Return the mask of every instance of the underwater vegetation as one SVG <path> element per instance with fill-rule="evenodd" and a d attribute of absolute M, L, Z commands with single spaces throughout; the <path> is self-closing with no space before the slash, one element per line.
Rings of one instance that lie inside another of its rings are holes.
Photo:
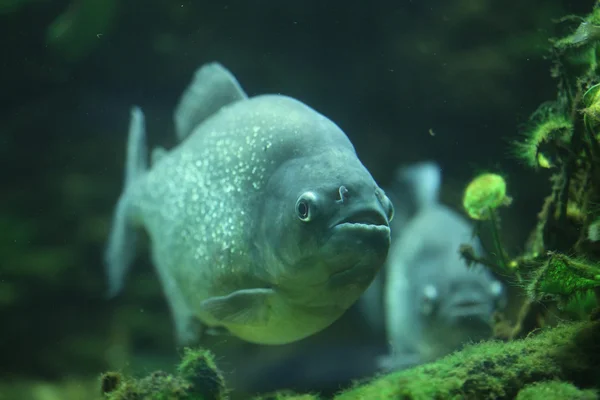
<path fill-rule="evenodd" d="M 100 379 L 102 393 L 110 400 L 145 399 L 161 399 L 212 400 L 218 400 L 226 398 L 226 392 L 223 376 L 214 363 L 213 356 L 207 351 L 186 348 L 181 362 L 175 375 L 159 371 L 154 372 L 147 377 L 138 380 L 125 378 L 120 374 L 111 372 L 103 374 Z"/>
<path fill-rule="evenodd" d="M 562 325 L 525 339 L 514 340 L 508 343 L 493 341 L 468 346 L 464 349 L 433 363 L 375 378 L 372 382 L 362 385 L 358 383 L 353 387 L 335 396 L 335 400 L 378 399 L 509 399 L 513 398 L 524 399 L 596 399 L 596 391 L 589 387 L 595 385 L 600 374 L 600 360 L 597 356 L 600 349 L 597 338 L 600 333 L 600 322 L 587 321 Z M 101 378 L 102 390 L 108 400 L 145 399 L 197 400 L 226 399 L 226 393 L 224 381 L 208 351 L 187 349 L 175 376 L 158 371 L 138 380 L 123 377 L 115 373 L 104 373 Z M 318 395 L 283 392 L 258 396 L 256 400 L 278 399 L 311 400 L 319 399 Z"/>
<path fill-rule="evenodd" d="M 542 104 L 531 116 L 524 130 L 523 138 L 513 145 L 513 153 L 530 168 L 550 171 L 551 194 L 546 198 L 538 215 L 538 223 L 531 235 L 524 253 L 511 258 L 504 249 L 499 239 L 498 206 L 511 204 L 506 195 L 506 184 L 500 175 L 485 174 L 476 178 L 466 189 L 463 204 L 469 215 L 479 221 L 479 229 L 486 227 L 491 230 L 494 244 L 491 259 L 480 260 L 500 274 L 507 276 L 514 282 L 526 289 L 528 299 L 524 302 L 518 322 L 507 330 L 506 320 L 499 324 L 499 336 L 508 339 L 524 336 L 536 328 L 543 327 L 548 305 L 555 305 L 561 310 L 583 308 L 590 309 L 590 303 L 597 303 L 600 284 L 600 244 L 598 230 L 600 219 L 600 151 L 599 134 L 600 110 L 598 58 L 600 19 L 600 10 L 597 3 L 591 14 L 584 18 L 569 16 L 561 19 L 560 23 L 569 25 L 570 33 L 562 38 L 551 40 L 552 75 L 558 82 L 556 99 Z M 463 247 L 462 252 L 467 260 L 476 261 L 469 248 Z"/>

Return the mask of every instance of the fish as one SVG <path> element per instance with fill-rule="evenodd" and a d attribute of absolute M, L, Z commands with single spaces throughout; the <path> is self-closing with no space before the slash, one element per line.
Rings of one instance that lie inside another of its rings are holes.
<path fill-rule="evenodd" d="M 126 275 L 135 257 L 135 242 L 141 229 L 149 235 L 151 256 L 172 315 L 176 340 L 180 344 L 197 343 L 208 331 L 226 333 L 251 343 L 276 345 L 290 343 L 319 332 L 337 319 L 361 296 L 385 261 L 390 245 L 390 222 L 395 212 L 391 201 L 359 159 L 349 138 L 334 122 L 299 100 L 280 94 L 247 95 L 231 72 L 218 62 L 210 62 L 198 68 L 174 111 L 174 126 L 178 143 L 171 149 L 155 148 L 151 156 L 151 165 L 147 165 L 145 118 L 140 106 L 132 106 L 127 149 L 124 187 L 116 205 L 105 255 L 109 298 L 122 292 Z"/>
<path fill-rule="evenodd" d="M 441 169 L 434 161 L 424 161 L 397 169 L 393 183 L 387 191 L 396 207 L 396 215 L 392 228 L 392 242 L 387 261 L 382 269 L 357 304 L 366 321 L 375 333 L 384 333 L 389 345 L 388 354 L 379 357 L 378 364 L 384 370 L 402 369 L 435 360 L 459 348 L 466 343 L 491 338 L 493 313 L 506 305 L 506 296 L 503 284 L 485 267 L 479 264 L 468 266 L 459 251 L 462 244 L 471 245 L 477 255 L 482 256 L 484 252 L 481 242 L 474 234 L 473 226 L 461 215 L 438 200 L 441 181 Z"/>

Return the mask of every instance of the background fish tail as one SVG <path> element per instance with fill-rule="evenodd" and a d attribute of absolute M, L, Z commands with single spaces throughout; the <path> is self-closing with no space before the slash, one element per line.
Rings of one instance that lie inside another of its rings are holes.
<path fill-rule="evenodd" d="M 125 276 L 135 255 L 137 232 L 130 215 L 130 188 L 147 169 L 146 155 L 147 151 L 145 136 L 145 128 L 144 115 L 140 107 L 132 107 L 128 139 L 124 189 L 118 201 L 113 219 L 112 226 L 106 251 L 105 258 L 109 288 L 107 296 L 112 297 L 119 293 L 123 286 Z"/>

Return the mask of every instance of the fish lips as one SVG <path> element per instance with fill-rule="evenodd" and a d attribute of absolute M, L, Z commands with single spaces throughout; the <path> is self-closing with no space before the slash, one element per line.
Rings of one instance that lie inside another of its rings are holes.
<path fill-rule="evenodd" d="M 390 247 L 390 230 L 386 216 L 374 210 L 363 210 L 352 214 L 334 224 L 331 228 L 331 235 L 327 243 L 328 250 L 338 258 L 333 263 L 340 266 L 330 275 L 329 284 L 336 287 L 348 285 L 368 285 L 384 263 Z"/>
<path fill-rule="evenodd" d="M 374 252 L 388 252 L 390 245 L 390 232 L 389 222 L 386 215 L 376 209 L 363 209 L 352 213 L 336 222 L 330 226 L 331 235 L 328 241 L 328 245 L 338 247 L 338 250 L 351 253 Z"/>
<path fill-rule="evenodd" d="M 458 323 L 471 323 L 480 322 L 489 323 L 491 312 L 490 306 L 487 302 L 481 301 L 470 301 L 468 302 L 463 302 L 449 305 L 447 312 L 447 317 Z"/>
<path fill-rule="evenodd" d="M 386 227 L 389 229 L 389 221 L 384 213 L 375 208 L 364 208 L 348 213 L 348 215 L 335 222 L 331 227 L 334 228 L 373 228 L 373 227 L 377 228 Z"/>

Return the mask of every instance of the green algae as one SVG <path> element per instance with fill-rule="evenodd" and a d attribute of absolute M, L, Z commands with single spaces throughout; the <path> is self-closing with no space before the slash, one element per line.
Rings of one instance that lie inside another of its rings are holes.
<path fill-rule="evenodd" d="M 594 400 L 598 398 L 598 392 L 595 390 L 582 390 L 567 382 L 553 381 L 545 381 L 526 386 L 517 395 L 516 400 L 561 400 L 565 399 L 574 400 Z"/>
<path fill-rule="evenodd" d="M 565 115 L 554 110 L 551 104 L 542 104 L 538 110 L 532 115 L 527 129 L 523 135 L 523 139 L 515 142 L 513 145 L 513 150 L 514 155 L 528 166 L 534 168 L 553 168 L 556 164 L 556 155 L 553 148 L 555 143 L 564 143 L 569 141 L 572 134 L 573 124 L 571 120 Z"/>
<path fill-rule="evenodd" d="M 259 396 L 254 397 L 253 400 L 319 400 L 319 396 L 311 394 L 299 394 L 292 391 L 280 391 L 280 392 L 264 394 Z"/>
<path fill-rule="evenodd" d="M 463 206 L 470 217 L 476 220 L 484 220 L 489 218 L 489 212 L 494 210 L 502 205 L 509 205 L 511 201 L 506 192 L 506 182 L 504 178 L 497 174 L 485 173 L 478 176 L 471 181 L 465 190 L 463 200 Z"/>
<path fill-rule="evenodd" d="M 225 382 L 222 374 L 215 364 L 212 353 L 201 349 L 194 349 L 185 348 L 183 357 L 176 374 L 171 374 L 161 371 L 155 371 L 148 376 L 140 379 L 124 377 L 118 373 L 111 372 L 103 373 L 100 379 L 101 390 L 107 400 L 221 400 L 226 398 Z"/>
<path fill-rule="evenodd" d="M 379 399 L 404 399 L 408 400 L 445 399 L 513 399 L 535 399 L 548 391 L 558 394 L 565 393 L 572 397 L 553 397 L 558 398 L 586 399 L 595 394 L 600 376 L 600 321 L 585 321 L 565 324 L 531 333 L 528 337 L 506 343 L 498 340 L 468 345 L 463 349 L 432 363 L 422 365 L 411 369 L 378 376 L 369 381 L 356 382 L 354 387 L 335 395 L 334 400 Z M 225 383 L 209 351 L 187 349 L 175 375 L 157 371 L 142 379 L 127 378 L 113 372 L 103 374 L 101 378 L 102 389 L 107 400 L 218 400 L 227 398 Z M 318 400 L 320 396 L 312 394 L 298 394 L 288 391 L 255 396 L 253 400 Z"/>
<path fill-rule="evenodd" d="M 586 389 L 597 383 L 600 376 L 600 344 L 597 340 L 600 330 L 600 324 L 596 322 L 579 322 L 546 329 L 525 339 L 508 342 L 491 341 L 469 346 L 462 350 L 430 364 L 426 364 L 412 369 L 393 373 L 378 378 L 367 384 L 353 388 L 336 396 L 334 400 L 375 399 L 408 399 L 412 400 L 439 399 L 513 399 L 526 385 L 553 380 L 562 380 L 572 382 Z"/>
<path fill-rule="evenodd" d="M 550 253 L 549 257 L 541 268 L 534 272 L 534 278 L 527 288 L 530 298 L 539 300 L 548 296 L 556 296 L 560 303 L 566 304 L 573 296 L 582 294 L 600 287 L 600 266 L 583 260 L 578 260 L 559 253 Z"/>

